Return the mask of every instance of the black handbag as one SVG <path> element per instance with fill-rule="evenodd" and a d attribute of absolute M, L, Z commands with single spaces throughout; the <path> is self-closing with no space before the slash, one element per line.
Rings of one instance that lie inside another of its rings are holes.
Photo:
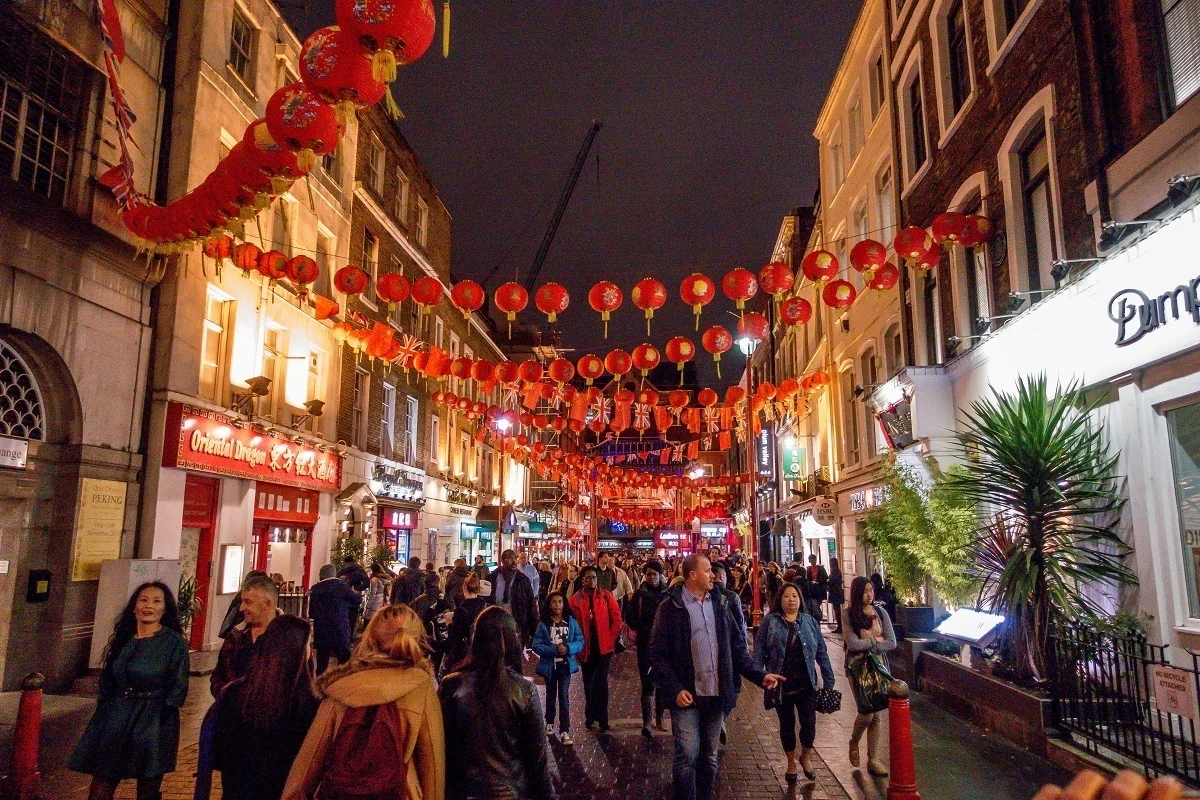
<path fill-rule="evenodd" d="M 842 694 L 839 690 L 828 688 L 816 690 L 814 701 L 814 707 L 817 712 L 824 714 L 833 714 L 840 710 L 842 698 Z"/>

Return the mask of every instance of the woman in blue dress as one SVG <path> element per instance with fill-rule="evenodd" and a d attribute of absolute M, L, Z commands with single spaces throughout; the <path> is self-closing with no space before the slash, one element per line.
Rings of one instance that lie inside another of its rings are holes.
<path fill-rule="evenodd" d="M 105 655 L 97 707 L 68 764 L 71 769 L 93 776 L 88 800 L 111 800 L 121 779 L 137 779 L 137 800 L 158 800 L 163 776 L 175 770 L 179 736 L 179 710 L 187 697 L 189 669 L 188 647 L 183 637 L 176 602 L 170 588 L 158 581 L 139 586 L 118 618 Z"/>

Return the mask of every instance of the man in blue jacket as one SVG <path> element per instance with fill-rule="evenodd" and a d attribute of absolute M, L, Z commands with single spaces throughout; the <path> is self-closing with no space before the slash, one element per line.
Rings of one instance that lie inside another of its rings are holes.
<path fill-rule="evenodd" d="M 362 596 L 337 575 L 334 565 L 328 564 L 321 567 L 319 574 L 320 580 L 309 591 L 309 614 L 313 627 L 313 645 L 316 652 L 316 670 L 318 675 L 323 673 L 328 667 L 330 656 L 335 655 L 340 665 L 348 662 L 351 654 L 351 613 L 361 605 Z"/>
<path fill-rule="evenodd" d="M 675 753 L 673 767 L 673 800 L 711 800 L 716 782 L 720 730 L 725 716 L 736 706 L 738 685 L 742 676 L 770 690 L 784 678 L 756 669 L 748 649 L 744 628 L 737 623 L 726 596 L 715 587 L 711 562 L 705 555 L 693 554 L 683 561 L 684 584 L 671 589 L 659 608 L 652 629 L 650 646 L 651 674 L 671 709 Z"/>

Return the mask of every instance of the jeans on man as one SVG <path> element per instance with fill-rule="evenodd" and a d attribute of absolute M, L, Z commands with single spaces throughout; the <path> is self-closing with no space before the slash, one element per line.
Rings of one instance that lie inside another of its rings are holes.
<path fill-rule="evenodd" d="M 695 697 L 693 706 L 672 709 L 672 731 L 675 749 L 673 767 L 673 800 L 712 800 L 717 774 L 719 738 L 724 717 L 721 698 L 717 697 Z"/>
<path fill-rule="evenodd" d="M 604 655 L 594 655 L 588 660 L 581 663 L 581 670 L 584 683 L 585 703 L 585 719 L 587 723 L 596 722 L 603 728 L 607 728 L 609 724 L 609 694 L 608 677 L 612 653 Z"/>
<path fill-rule="evenodd" d="M 569 663 L 564 662 L 555 665 L 553 671 L 546 681 L 546 706 L 545 717 L 547 725 L 552 725 L 555 721 L 557 701 L 559 720 L 559 731 L 563 733 L 569 732 L 569 689 L 571 676 Z"/>

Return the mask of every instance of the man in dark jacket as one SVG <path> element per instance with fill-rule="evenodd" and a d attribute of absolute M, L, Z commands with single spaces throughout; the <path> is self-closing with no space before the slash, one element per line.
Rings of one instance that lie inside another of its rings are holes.
<path fill-rule="evenodd" d="M 664 692 L 671 711 L 674 743 L 673 792 L 674 800 L 711 800 L 716 781 L 721 724 L 736 702 L 736 683 L 744 676 L 769 690 L 778 684 L 783 677 L 757 670 L 748 649 L 744 628 L 739 625 L 724 594 L 715 588 L 711 564 L 706 556 L 694 554 L 683 561 L 684 584 L 669 590 L 657 612 L 650 639 L 651 673 L 658 689 Z"/>
<path fill-rule="evenodd" d="M 529 647 L 539 622 L 537 603 L 530 580 L 519 570 L 515 551 L 509 549 L 502 553 L 500 566 L 491 572 L 489 578 L 492 588 L 489 604 L 498 605 L 508 610 L 516 622 L 520 639 L 524 647 Z"/>
<path fill-rule="evenodd" d="M 650 641 L 652 629 L 657 610 L 666 593 L 667 586 L 661 562 L 656 559 L 649 559 L 643 567 L 643 580 L 639 588 L 629 602 L 626 622 L 635 637 L 637 652 L 637 662 L 641 685 L 642 735 L 651 739 L 651 716 L 653 711 L 656 728 L 664 730 L 663 719 L 666 706 L 663 693 L 659 691 L 656 698 L 655 686 L 650 674 Z"/>
<path fill-rule="evenodd" d="M 402 571 L 393 584 L 390 600 L 392 604 L 409 604 L 425 593 L 425 583 L 426 577 L 424 572 L 421 568 L 422 561 L 419 557 L 414 556 L 409 559 L 408 568 Z"/>
<path fill-rule="evenodd" d="M 317 674 L 322 674 L 328 667 L 330 655 L 335 655 L 340 665 L 350 660 L 351 626 L 351 613 L 361 605 L 361 594 L 353 589 L 342 579 L 337 576 L 335 568 L 331 563 L 321 567 L 319 574 L 320 580 L 309 591 L 309 616 L 313 626 L 313 641 L 317 662 L 316 668 Z"/>
<path fill-rule="evenodd" d="M 482 555 L 476 555 L 473 567 L 470 569 L 474 574 L 478 576 L 481 581 L 488 579 L 489 571 Z"/>
<path fill-rule="evenodd" d="M 239 609 L 243 620 L 232 627 L 226 636 L 218 657 L 217 665 L 210 677 L 210 691 L 215 698 L 227 684 L 246 675 L 258 639 L 272 620 L 278 615 L 278 587 L 266 574 L 260 573 L 247 576 L 239 590 Z"/>
<path fill-rule="evenodd" d="M 453 600 L 456 604 L 461 603 L 463 599 L 462 590 L 462 583 L 472 574 L 466 565 L 466 560 L 461 557 L 455 560 L 453 570 L 447 575 L 446 584 L 446 595 Z"/>

